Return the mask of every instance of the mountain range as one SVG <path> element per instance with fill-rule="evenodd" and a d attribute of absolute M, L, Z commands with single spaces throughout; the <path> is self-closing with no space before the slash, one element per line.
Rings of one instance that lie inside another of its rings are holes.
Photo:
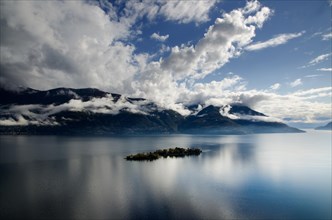
<path fill-rule="evenodd" d="M 184 107 L 185 114 L 160 106 L 153 102 L 142 98 L 131 98 L 118 94 L 105 92 L 97 89 L 89 88 L 82 89 L 60 88 L 42 91 L 29 88 L 13 91 L 0 88 L 0 134 L 53 135 L 116 135 L 123 134 L 127 135 L 148 134 L 174 134 L 178 133 L 189 134 L 236 134 L 304 132 L 296 128 L 290 127 L 285 124 L 243 105 L 238 104 L 219 106 L 197 104 Z"/>

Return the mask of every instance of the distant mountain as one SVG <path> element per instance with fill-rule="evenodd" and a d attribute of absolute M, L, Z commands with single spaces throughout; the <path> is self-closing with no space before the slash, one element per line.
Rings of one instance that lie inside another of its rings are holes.
<path fill-rule="evenodd" d="M 183 115 L 173 110 L 163 108 L 148 100 L 141 98 L 131 98 L 118 94 L 109 93 L 96 89 L 88 88 L 82 89 L 60 88 L 45 91 L 41 91 L 28 88 L 20 91 L 10 91 L 0 88 L 0 134 L 32 134 L 77 135 L 101 135 L 124 134 L 166 134 L 177 133 L 200 134 L 240 134 L 282 132 L 304 132 L 298 129 L 290 127 L 283 123 L 275 121 L 269 117 L 246 106 L 240 105 L 211 106 L 193 105 L 187 107 L 189 114 Z"/>
<path fill-rule="evenodd" d="M 330 122 L 324 126 L 321 126 L 314 129 L 316 130 L 332 130 L 332 122 Z"/>

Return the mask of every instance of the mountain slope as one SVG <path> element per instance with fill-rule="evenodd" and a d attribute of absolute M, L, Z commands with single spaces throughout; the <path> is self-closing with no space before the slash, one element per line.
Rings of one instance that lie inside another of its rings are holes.
<path fill-rule="evenodd" d="M 323 126 L 321 126 L 314 129 L 316 130 L 332 130 L 332 122 L 329 122 L 329 123 Z"/>
<path fill-rule="evenodd" d="M 48 134 L 71 135 L 99 135 L 122 134 L 153 134 L 168 133 L 213 134 L 241 134 L 275 132 L 302 132 L 298 129 L 289 127 L 285 124 L 271 120 L 271 118 L 246 106 L 237 105 L 213 106 L 211 105 L 198 108 L 194 106 L 186 108 L 192 112 L 188 115 L 183 115 L 173 110 L 163 108 L 148 100 L 141 98 L 130 98 L 117 94 L 108 93 L 97 89 L 88 88 L 84 89 L 59 88 L 45 91 L 41 91 L 32 89 L 28 89 L 17 92 L 0 89 L 0 94 L 3 98 L 0 102 L 0 134 Z"/>
<path fill-rule="evenodd" d="M 189 115 L 179 126 L 179 131 L 185 133 L 200 133 L 207 134 L 230 133 L 228 134 L 237 133 L 243 133 L 239 129 L 240 126 L 231 119 L 220 114 L 220 107 L 210 105 L 200 111 L 195 115 Z"/>

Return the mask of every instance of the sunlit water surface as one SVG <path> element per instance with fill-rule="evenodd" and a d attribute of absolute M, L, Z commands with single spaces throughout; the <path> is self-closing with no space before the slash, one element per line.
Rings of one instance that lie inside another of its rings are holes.
<path fill-rule="evenodd" d="M 41 136 L 0 136 L 0 184 L 1 188 L 0 207 L 0 218 L 52 219 L 175 219 L 258 219 L 331 219 L 331 131 L 309 131 L 303 134 L 270 134 L 235 136 L 192 136 L 188 135 L 144 137 L 71 137 Z M 200 147 L 204 151 L 199 157 L 173 158 L 161 159 L 151 162 L 130 162 L 123 159 L 126 155 L 139 152 L 152 151 L 156 149 L 170 147 Z"/>

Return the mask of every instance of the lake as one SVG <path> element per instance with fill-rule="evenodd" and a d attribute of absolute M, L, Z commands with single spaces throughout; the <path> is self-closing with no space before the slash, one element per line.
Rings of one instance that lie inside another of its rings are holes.
<path fill-rule="evenodd" d="M 185 135 L 130 137 L 70 137 L 48 136 L 0 136 L 0 182 L 1 186 L 0 209 L 0 218 L 51 219 L 202 219 L 331 219 L 331 132 L 307 130 L 307 133 L 291 134 L 264 134 L 235 136 L 211 136 Z M 204 151 L 200 156 L 160 159 L 150 162 L 126 161 L 124 157 L 130 154 L 169 147 L 199 147 Z"/>

